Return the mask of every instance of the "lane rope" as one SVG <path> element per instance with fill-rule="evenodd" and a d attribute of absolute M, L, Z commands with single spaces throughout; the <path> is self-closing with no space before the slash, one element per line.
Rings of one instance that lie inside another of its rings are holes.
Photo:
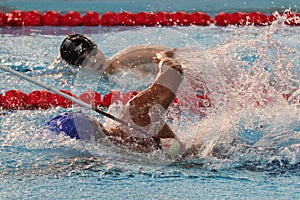
<path fill-rule="evenodd" d="M 267 26 L 280 19 L 285 24 L 291 26 L 300 26 L 300 13 L 290 11 L 283 13 L 274 12 L 269 15 L 259 12 L 252 12 L 248 13 L 242 12 L 232 12 L 234 13 L 219 12 L 216 16 L 212 17 L 205 13 L 200 11 L 191 13 L 181 11 L 175 12 L 140 12 L 136 13 L 128 12 L 119 12 L 121 13 L 110 12 L 100 13 L 89 11 L 84 14 L 74 11 L 70 11 L 64 14 L 54 11 L 48 11 L 41 13 L 35 10 L 28 11 L 12 10 L 11 12 L 5 13 L 0 12 L 0 27 L 3 26 L 189 26 L 193 25 L 198 26 L 207 26 L 211 25 L 222 26 L 234 25 L 239 26 L 247 26 L 251 25 L 258 26 Z"/>
<path fill-rule="evenodd" d="M 128 127 L 129 128 L 133 130 L 135 130 L 145 135 L 148 135 L 147 131 L 146 133 L 141 127 L 131 125 L 131 124 L 102 110 L 92 104 L 88 104 L 81 100 L 77 98 L 76 98 L 72 95 L 70 95 L 55 88 L 47 85 L 32 78 L 28 76 L 14 70 L 4 65 L 0 65 L 0 69 L 2 70 L 10 73 L 25 80 L 43 88 L 60 96 L 70 101 L 86 108 L 94 111 L 117 122 Z M 1 100 L 3 97 L 2 95 Z"/>

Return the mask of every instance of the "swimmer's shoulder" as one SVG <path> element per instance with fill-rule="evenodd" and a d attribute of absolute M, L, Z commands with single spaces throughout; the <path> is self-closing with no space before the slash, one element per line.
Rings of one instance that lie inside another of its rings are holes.
<path fill-rule="evenodd" d="M 131 56 L 137 54 L 144 54 L 144 53 L 156 55 L 155 54 L 162 51 L 170 50 L 171 48 L 163 46 L 157 45 L 139 44 L 137 45 L 130 46 L 122 50 L 112 57 L 111 58 L 110 60 L 112 60 L 117 57 L 127 56 Z"/>
<path fill-rule="evenodd" d="M 152 63 L 153 57 L 154 57 L 156 53 L 158 53 L 162 51 L 170 50 L 171 48 L 163 46 L 155 45 L 139 44 L 141 45 L 137 45 L 131 46 L 122 50 L 108 60 L 108 67 L 106 68 L 106 72 L 112 72 L 122 66 L 123 67 L 125 66 L 130 68 L 135 67 L 141 65 Z"/>

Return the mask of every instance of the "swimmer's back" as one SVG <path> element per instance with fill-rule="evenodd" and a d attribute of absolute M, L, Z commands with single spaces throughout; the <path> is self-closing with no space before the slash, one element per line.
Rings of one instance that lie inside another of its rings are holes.
<path fill-rule="evenodd" d="M 121 51 L 117 54 L 110 58 L 108 62 L 108 65 L 105 71 L 108 73 L 111 73 L 122 67 L 126 67 L 133 68 L 142 65 L 148 64 L 152 64 L 153 57 L 155 57 L 156 53 L 163 51 L 169 50 L 170 48 L 162 46 L 141 45 L 135 45 L 127 48 Z"/>

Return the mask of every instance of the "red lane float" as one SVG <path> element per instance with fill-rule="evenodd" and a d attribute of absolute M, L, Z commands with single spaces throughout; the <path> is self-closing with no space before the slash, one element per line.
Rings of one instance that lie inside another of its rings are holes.
<path fill-rule="evenodd" d="M 160 26 L 170 26 L 172 23 L 171 14 L 167 12 L 158 12 L 154 14 L 155 18 L 154 16 L 155 19 L 155 23 Z"/>
<path fill-rule="evenodd" d="M 249 14 L 248 17 L 249 18 L 248 23 L 251 25 L 260 25 L 265 26 L 263 25 L 268 25 L 270 24 L 269 20 L 269 16 L 266 16 L 265 14 L 258 12 L 253 12 Z"/>
<path fill-rule="evenodd" d="M 101 94 L 97 92 L 93 91 L 87 91 L 84 93 L 79 95 L 79 99 L 88 104 L 92 104 L 93 106 L 97 107 L 102 105 Z"/>
<path fill-rule="evenodd" d="M 30 92 L 28 95 L 27 108 L 32 109 L 47 109 L 51 107 L 50 98 L 51 100 L 52 93 L 45 91 L 38 90 L 36 91 Z"/>
<path fill-rule="evenodd" d="M 25 109 L 27 108 L 28 96 L 24 93 L 22 91 L 16 90 L 10 90 L 5 92 L 4 96 L 1 97 L 0 107 L 1 106 L 2 106 L 6 109 L 17 109 L 15 110 L 21 109 Z"/>
<path fill-rule="evenodd" d="M 102 102 L 102 106 L 105 107 L 109 107 L 111 104 L 116 103 L 121 103 L 125 105 L 128 101 L 139 93 L 139 91 L 133 91 L 125 93 L 121 93 L 120 91 L 113 90 L 106 94 L 104 96 Z"/>
<path fill-rule="evenodd" d="M 42 23 L 42 14 L 38 13 L 40 12 L 34 11 L 27 11 L 29 12 L 25 12 L 23 16 L 23 25 L 26 26 L 40 26 Z"/>
<path fill-rule="evenodd" d="M 100 17 L 99 13 L 90 11 L 81 16 L 81 13 L 74 11 L 70 11 L 64 14 L 61 14 L 55 11 L 47 11 L 42 14 L 37 11 L 28 11 L 24 12 L 19 10 L 14 10 L 4 14 L 0 12 L 0 26 L 83 26 L 96 26 L 100 25 L 105 26 L 115 26 L 119 25 L 126 26 L 188 26 L 190 25 L 205 26 L 212 24 L 219 26 L 236 25 L 242 26 L 246 25 L 263 26 L 269 25 L 280 17 L 284 20 L 284 24 L 294 26 L 300 26 L 300 14 L 295 12 L 287 12 L 283 14 L 273 13 L 269 16 L 260 12 L 252 12 L 248 13 L 240 12 L 227 13 L 223 12 L 219 13 L 213 18 L 202 12 L 189 13 L 180 11 L 171 13 L 167 12 L 158 12 L 154 13 L 146 12 L 142 12 L 134 13 L 125 11 L 119 13 L 109 12 L 103 13 Z"/>
<path fill-rule="evenodd" d="M 235 12 L 230 14 L 222 12 L 215 16 L 215 24 L 219 26 L 236 25 L 256 25 L 254 26 L 261 25 L 259 26 L 270 25 L 274 20 L 274 18 L 273 17 L 271 22 L 270 17 L 262 13 L 258 12 L 245 13 L 241 12 Z"/>
<path fill-rule="evenodd" d="M 46 11 L 42 17 L 42 25 L 49 26 L 58 26 L 60 24 L 60 20 L 61 16 L 58 12 L 54 11 L 47 11 L 47 13 Z"/>
<path fill-rule="evenodd" d="M 135 25 L 135 14 L 131 12 L 122 12 L 118 14 L 118 19 L 117 17 L 118 21 L 116 22 L 118 22 L 117 25 L 131 26 Z"/>
<path fill-rule="evenodd" d="M 297 26 L 295 25 L 300 25 L 300 13 L 287 13 L 286 16 L 286 18 L 284 22 L 286 25 Z"/>
<path fill-rule="evenodd" d="M 72 106 L 73 102 L 57 94 L 52 94 L 50 97 L 50 104 L 54 107 L 60 107 L 67 108 L 71 106 Z M 75 96 L 77 95 L 72 94 L 70 91 L 67 90 L 59 90 L 62 92 L 69 95 L 70 96 L 71 96 L 75 98 L 79 98 Z"/>
<path fill-rule="evenodd" d="M 1 95 L 0 98 L 0 109 L 16 110 L 23 109 L 48 109 L 52 107 L 57 107 L 59 106 L 65 108 L 69 107 L 73 104 L 72 103 L 71 101 L 61 96 L 47 91 L 39 90 L 31 92 L 28 95 L 19 90 L 10 90 Z M 76 98 L 78 98 L 74 95 L 69 91 L 65 90 L 60 90 L 63 92 Z"/>
<path fill-rule="evenodd" d="M 99 13 L 95 12 L 90 12 L 92 11 L 88 12 L 82 17 L 82 25 L 87 26 L 96 26 L 100 25 L 100 22 Z"/>
<path fill-rule="evenodd" d="M 210 19 L 210 16 L 202 12 L 196 12 L 191 14 L 190 19 L 191 24 L 196 25 L 203 26 L 207 26 L 212 23 L 214 22 L 212 21 L 214 20 Z"/>
<path fill-rule="evenodd" d="M 144 26 L 153 26 L 157 24 L 156 20 L 155 19 L 155 15 L 151 13 L 145 12 L 140 12 L 136 14 L 134 18 L 135 22 L 135 25 Z"/>
<path fill-rule="evenodd" d="M 116 13 L 112 12 L 107 12 L 103 14 L 100 20 L 100 24 L 104 26 L 114 26 L 118 25 L 118 15 Z"/>
<path fill-rule="evenodd" d="M 82 20 L 81 16 L 79 12 L 78 12 L 71 11 L 63 15 L 60 19 L 60 25 L 63 26 L 78 26 L 82 25 Z"/>
<path fill-rule="evenodd" d="M 28 94 L 26 94 L 19 90 L 8 90 L 4 94 L 0 94 L 0 109 L 5 110 L 20 110 L 25 109 L 29 110 L 40 109 L 48 109 L 54 107 L 60 107 L 67 108 L 72 106 L 73 102 L 59 95 L 43 90 L 39 90 L 33 91 Z M 101 94 L 97 92 L 93 91 L 87 91 L 79 95 L 78 97 L 67 90 L 60 90 L 63 92 L 73 97 L 81 100 L 86 103 L 90 104 L 97 107 L 99 106 L 107 108 L 112 104 L 117 103 L 121 103 L 125 105 L 127 102 L 139 93 L 139 91 L 132 91 L 125 93 L 119 91 L 113 90 L 103 96 L 103 99 L 101 99 Z M 176 97 L 172 106 L 176 106 L 180 109 L 189 109 L 197 112 L 199 108 L 210 107 L 210 100 L 207 94 L 202 93 L 197 95 L 192 95 L 189 97 L 185 97 L 180 100 Z M 191 101 L 193 105 L 189 105 Z"/>
<path fill-rule="evenodd" d="M 13 10 L 15 11 L 11 11 L 7 13 L 6 12 L 6 17 L 5 22 L 4 20 L 5 25 L 12 26 L 23 26 L 23 13 L 25 13 L 19 10 Z"/>
<path fill-rule="evenodd" d="M 176 12 L 172 14 L 171 15 L 171 21 L 174 23 L 171 25 L 177 25 L 184 26 L 191 25 L 190 18 L 190 14 L 189 14 L 185 12 Z"/>

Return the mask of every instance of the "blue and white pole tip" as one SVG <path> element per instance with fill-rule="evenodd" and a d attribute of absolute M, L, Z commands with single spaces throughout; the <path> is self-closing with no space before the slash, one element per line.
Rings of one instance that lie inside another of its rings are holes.
<path fill-rule="evenodd" d="M 165 155 L 170 158 L 174 158 L 178 157 L 180 152 L 181 146 L 178 140 L 177 140 L 173 138 L 161 138 L 160 141 L 162 150 Z"/>

